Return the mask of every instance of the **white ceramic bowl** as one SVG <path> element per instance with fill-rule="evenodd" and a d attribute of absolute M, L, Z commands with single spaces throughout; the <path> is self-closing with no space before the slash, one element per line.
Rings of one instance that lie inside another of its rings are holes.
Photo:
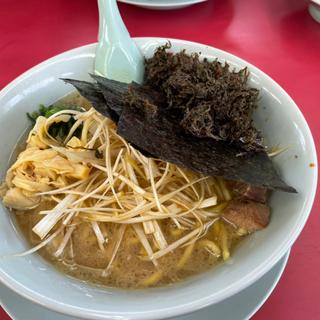
<path fill-rule="evenodd" d="M 178 40 L 171 40 L 172 50 L 179 51 L 184 48 L 189 52 L 201 52 L 203 56 L 225 60 L 233 67 L 237 69 L 248 66 L 251 73 L 250 84 L 261 89 L 260 107 L 256 114 L 257 125 L 263 132 L 269 144 L 286 146 L 290 149 L 275 159 L 275 163 L 285 180 L 298 190 L 298 194 L 274 192 L 270 200 L 272 211 L 271 223 L 266 229 L 248 237 L 236 251 L 231 263 L 221 265 L 207 272 L 170 287 L 135 291 L 128 291 L 98 288 L 67 277 L 53 269 L 49 264 L 36 254 L 20 258 L 0 258 L 0 278 L 3 283 L 26 298 L 56 311 L 86 319 L 157 319 L 171 317 L 190 312 L 220 301 L 238 292 L 253 283 L 269 270 L 286 252 L 297 238 L 309 215 L 314 198 L 317 180 L 317 169 L 308 167 L 310 163 L 317 165 L 315 148 L 311 133 L 303 116 L 293 101 L 280 86 L 260 70 L 246 62 L 226 52 L 200 44 Z M 7 168 L 7 162 L 13 147 L 19 136 L 28 124 L 25 112 L 35 110 L 40 103 L 48 104 L 52 103 L 72 90 L 71 86 L 65 84 L 58 78 L 65 77 L 84 79 L 89 79 L 88 74 L 93 68 L 95 44 L 69 51 L 50 59 L 28 71 L 10 84 L 0 94 L 0 136 L 2 140 L 0 158 L 0 172 L 3 177 Z M 0 223 L 0 255 L 22 252 L 28 246 L 17 232 L 7 210 L 1 206 Z M 137 38 L 137 44 L 145 55 L 151 56 L 155 48 L 167 40 L 157 38 Z"/>

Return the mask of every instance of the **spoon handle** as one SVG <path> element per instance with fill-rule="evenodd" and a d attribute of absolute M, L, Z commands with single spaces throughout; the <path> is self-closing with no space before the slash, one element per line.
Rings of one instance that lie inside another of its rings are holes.
<path fill-rule="evenodd" d="M 96 52 L 95 67 L 95 72 L 100 75 L 105 76 L 111 79 L 129 83 L 129 82 L 134 81 L 140 83 L 143 81 L 143 62 L 144 60 L 142 55 L 132 39 L 121 17 L 116 0 L 98 0 L 99 14 L 99 31 L 98 40 L 99 40 Z"/>
<path fill-rule="evenodd" d="M 107 44 L 113 44 L 119 42 L 124 39 L 131 38 L 122 19 L 117 4 L 117 0 L 98 0 L 99 16 L 99 34 L 98 38 L 99 42 L 103 41 Z"/>

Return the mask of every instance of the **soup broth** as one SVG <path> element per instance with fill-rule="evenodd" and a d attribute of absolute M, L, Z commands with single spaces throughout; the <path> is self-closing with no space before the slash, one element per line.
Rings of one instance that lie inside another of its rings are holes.
<path fill-rule="evenodd" d="M 110 242 L 104 252 L 99 248 L 93 231 L 89 223 L 82 223 L 73 231 L 72 239 L 62 257 L 55 259 L 54 254 L 62 238 L 57 238 L 44 248 L 39 251 L 42 257 L 49 261 L 59 270 L 73 277 L 86 281 L 106 286 L 132 289 L 168 285 L 205 271 L 217 265 L 222 259 L 215 254 L 210 247 L 211 242 L 221 243 L 220 229 L 224 227 L 228 235 L 228 245 L 231 249 L 231 254 L 236 244 L 243 239 L 232 226 L 219 222 L 208 230 L 207 235 L 196 243 L 183 248 L 179 248 L 159 259 L 159 266 L 156 270 L 152 262 L 145 261 L 146 253 L 130 226 L 127 230 L 114 262 L 108 274 L 103 273 L 110 260 L 113 243 L 113 235 L 117 226 L 105 223 L 102 228 L 109 234 Z M 24 214 L 19 212 L 16 216 L 19 227 L 31 245 L 39 244 L 40 240 L 32 231 L 32 227 L 39 221 L 39 215 L 28 212 Z M 174 233 L 179 233 L 178 228 L 174 231 L 164 234 L 170 243 L 177 239 Z M 166 225 L 161 225 L 163 231 L 167 230 Z"/>

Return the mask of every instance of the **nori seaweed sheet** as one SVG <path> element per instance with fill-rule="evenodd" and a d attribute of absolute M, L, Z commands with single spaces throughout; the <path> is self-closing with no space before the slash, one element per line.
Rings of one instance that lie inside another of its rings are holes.
<path fill-rule="evenodd" d="M 96 83 L 92 83 L 69 79 L 63 80 L 75 86 L 81 94 L 91 102 L 97 111 L 115 121 L 118 125 L 118 134 L 120 135 L 146 155 L 174 163 L 205 175 L 220 176 L 231 180 L 240 181 L 274 190 L 279 190 L 289 192 L 297 191 L 282 181 L 273 164 L 264 149 L 256 152 L 249 152 L 243 153 L 241 147 L 222 141 L 209 138 L 199 138 L 188 133 L 176 122 L 176 118 L 166 111 L 163 105 L 165 100 L 158 91 L 134 83 L 129 85 L 97 76 L 94 76 Z"/>
<path fill-rule="evenodd" d="M 126 106 L 120 118 L 118 125 L 118 133 L 127 140 L 152 154 L 156 154 L 159 158 L 210 176 L 222 176 L 228 179 L 245 182 L 253 185 L 257 185 L 271 189 L 276 189 L 286 191 L 294 191 L 282 181 L 274 169 L 271 161 L 265 152 L 259 152 L 254 154 L 254 156 L 247 155 L 240 157 L 236 154 L 240 151 L 230 147 L 223 142 L 218 141 L 213 143 L 211 139 L 200 139 L 190 136 L 185 136 L 174 127 L 171 122 L 164 118 L 151 117 L 147 114 L 138 111 L 131 107 Z"/>
<path fill-rule="evenodd" d="M 107 106 L 114 105 L 109 102 L 108 104 L 106 100 L 98 85 L 93 83 L 78 80 L 70 79 L 61 79 L 64 81 L 73 85 L 82 96 L 89 100 L 93 107 L 99 111 L 103 110 L 102 114 L 117 123 L 119 119 L 120 114 L 120 110 L 117 109 L 118 113 Z M 127 91 L 127 87 L 123 86 L 123 92 L 119 93 L 120 96 Z M 113 80 L 109 80 L 110 82 Z"/>
<path fill-rule="evenodd" d="M 143 85 L 134 83 L 126 84 L 93 75 L 95 83 L 66 79 L 65 81 L 74 85 L 82 95 L 86 97 L 100 113 L 110 118 L 118 124 L 118 133 L 134 146 L 146 155 L 165 160 L 207 175 L 222 176 L 231 180 L 241 181 L 266 188 L 291 192 L 297 191 L 281 180 L 265 150 L 261 133 L 255 127 L 251 115 L 257 106 L 258 90 L 247 85 L 249 71 L 245 68 L 237 72 L 230 69 L 229 64 L 216 61 L 200 60 L 199 55 L 195 53 L 188 56 L 185 51 L 175 54 L 168 52 L 170 43 L 158 48 L 153 56 L 145 61 L 145 81 Z"/>

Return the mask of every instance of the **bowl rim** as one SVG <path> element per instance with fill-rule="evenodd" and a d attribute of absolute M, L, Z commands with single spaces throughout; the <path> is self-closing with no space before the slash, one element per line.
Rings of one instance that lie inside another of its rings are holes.
<path fill-rule="evenodd" d="M 176 8 L 176 9 L 204 2 L 208 1 L 206 0 L 178 0 L 177 2 L 173 2 L 167 1 L 169 2 L 163 2 L 155 1 L 151 2 L 138 0 L 118 0 L 118 1 L 123 3 L 142 7 L 152 9 L 172 9 Z"/>
<path fill-rule="evenodd" d="M 239 292 L 250 285 L 261 277 L 275 265 L 285 254 L 296 240 L 301 232 L 310 214 L 314 200 L 317 188 L 318 170 L 314 170 L 312 176 L 312 183 L 310 194 L 306 201 L 299 219 L 292 231 L 287 238 L 273 255 L 269 257 L 268 261 L 259 265 L 245 276 L 241 278 L 232 285 L 221 290 L 217 298 L 217 293 L 192 301 L 187 304 L 170 307 L 163 309 L 154 309 L 149 311 L 129 312 L 124 311 L 120 313 L 105 311 L 94 311 L 84 308 L 79 308 L 69 304 L 64 304 L 40 294 L 22 285 L 9 276 L 0 268 L 0 281 L 12 290 L 31 301 L 57 312 L 80 318 L 101 319 L 122 319 L 122 318 L 135 320 L 152 319 L 162 319 L 186 314 L 200 309 L 212 304 L 217 303 Z M 290 100 L 290 106 L 300 118 L 306 134 L 306 139 L 309 143 L 313 162 L 317 169 L 317 155 L 314 140 L 310 129 L 301 111 L 293 100 L 284 89 L 267 74 L 247 61 L 226 51 L 201 43 L 171 38 L 155 37 L 136 37 L 135 41 L 142 44 L 151 41 L 163 42 L 170 41 L 175 44 L 184 45 L 189 45 L 195 47 L 204 47 L 213 49 L 220 54 L 236 59 L 242 64 L 247 66 L 252 70 L 257 71 L 264 76 L 267 81 L 277 86 L 283 96 Z M 46 60 L 27 70 L 3 88 L 0 92 L 0 101 L 11 90 L 18 84 L 31 74 L 66 55 L 71 55 L 80 51 L 86 51 L 95 49 L 96 43 L 92 43 L 69 50 L 65 51 Z"/>

